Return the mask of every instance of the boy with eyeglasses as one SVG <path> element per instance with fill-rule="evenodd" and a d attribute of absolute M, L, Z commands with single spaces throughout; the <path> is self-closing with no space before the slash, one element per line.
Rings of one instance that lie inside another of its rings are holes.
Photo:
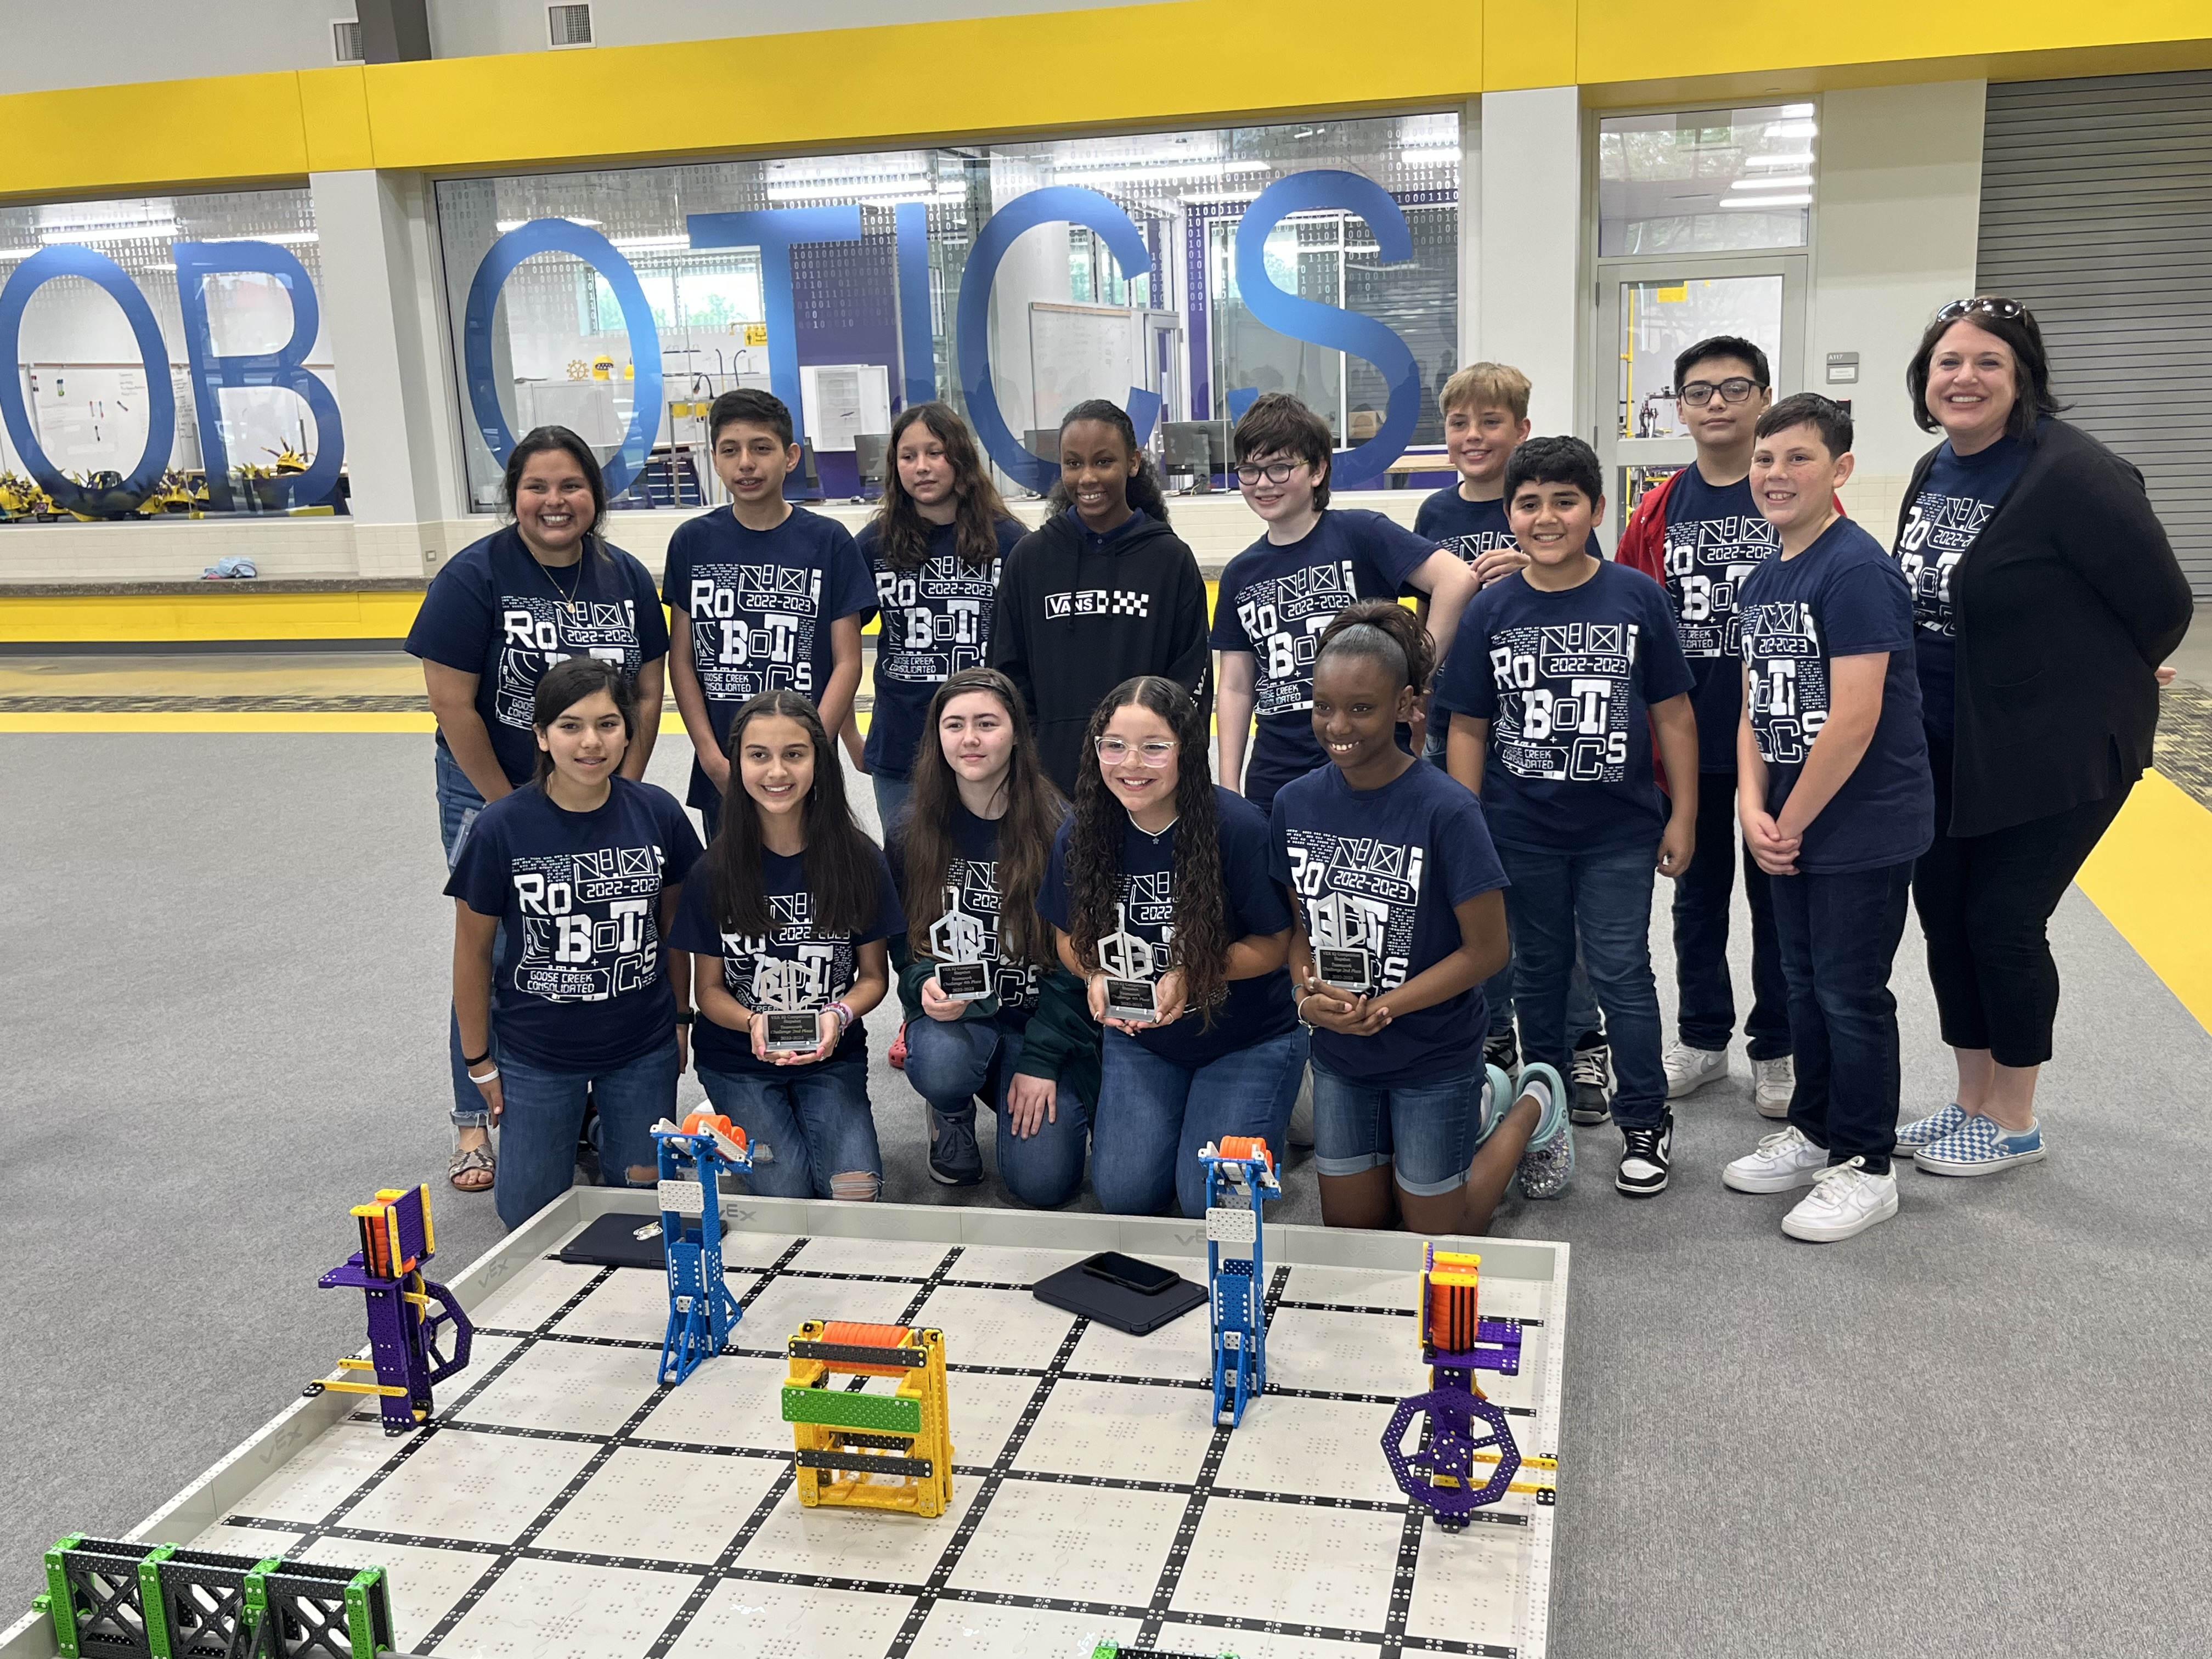
<path fill-rule="evenodd" d="M 1321 635 L 1340 611 L 1360 599 L 1419 593 L 1428 600 L 1427 629 L 1440 660 L 1476 587 L 1474 579 L 1456 556 L 1375 511 L 1328 508 L 1332 433 L 1319 416 L 1288 393 L 1260 396 L 1233 429 L 1237 475 L 1244 499 L 1267 526 L 1264 535 L 1229 562 L 1220 579 L 1210 643 L 1219 654 L 1216 779 L 1266 812 L 1280 787 L 1327 763 L 1311 722 L 1313 665 Z"/>
<path fill-rule="evenodd" d="M 1777 551 L 1776 532 L 1754 502 L 1749 481 L 1756 424 L 1772 403 L 1768 358 L 1758 345 L 1740 337 L 1718 336 L 1697 342 L 1675 359 L 1674 380 L 1682 420 L 1697 445 L 1697 459 L 1643 496 L 1621 537 L 1615 558 L 1662 581 L 1695 683 L 1692 697 L 1698 740 L 1697 860 L 1678 882 L 1672 903 L 1678 994 L 1678 1038 L 1664 1056 L 1669 1099 L 1680 1099 L 1725 1076 L 1736 1012 L 1727 952 L 1736 860 L 1735 735 L 1741 714 L 1739 596 L 1745 580 Z M 1786 1115 L 1795 1085 L 1793 1050 L 1768 878 L 1748 855 L 1743 859 L 1744 886 L 1752 920 L 1753 1005 L 1745 1023 L 1757 1111 L 1771 1119 Z"/>

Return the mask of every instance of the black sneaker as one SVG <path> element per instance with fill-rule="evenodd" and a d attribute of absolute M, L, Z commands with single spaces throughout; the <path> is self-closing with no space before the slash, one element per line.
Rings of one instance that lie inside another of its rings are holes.
<path fill-rule="evenodd" d="M 1616 1176 L 1616 1188 L 1632 1198 L 1650 1196 L 1663 1191 L 1668 1184 L 1674 1124 L 1670 1112 L 1657 1127 L 1623 1128 L 1625 1146 Z"/>
<path fill-rule="evenodd" d="M 1570 1118 L 1576 1125 L 1589 1126 L 1603 1123 L 1609 1118 L 1610 1048 L 1601 1035 L 1595 1034 L 1583 1040 L 1587 1046 L 1577 1045 L 1572 1054 L 1568 1079 L 1571 1092 Z"/>
<path fill-rule="evenodd" d="M 1510 1077 L 1516 1075 L 1519 1068 L 1519 1053 L 1515 1030 L 1510 1026 L 1501 1031 L 1492 1031 L 1486 1036 L 1484 1046 L 1484 1060 L 1486 1066 L 1495 1066 Z"/>
<path fill-rule="evenodd" d="M 974 1109 L 971 1103 L 962 1114 L 952 1115 L 940 1114 L 925 1100 L 924 1108 L 929 1136 L 927 1170 L 933 1181 L 949 1187 L 970 1187 L 981 1183 L 984 1174 L 979 1149 L 974 1133 Z"/>

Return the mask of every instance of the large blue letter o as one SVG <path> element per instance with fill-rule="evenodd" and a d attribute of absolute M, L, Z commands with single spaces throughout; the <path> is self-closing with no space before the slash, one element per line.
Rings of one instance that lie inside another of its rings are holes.
<path fill-rule="evenodd" d="M 631 422 L 621 447 L 605 465 L 605 487 L 610 498 L 622 494 L 644 468 L 659 426 L 663 386 L 660 347 L 650 307 L 633 268 L 602 234 L 563 218 L 532 220 L 496 240 L 473 278 L 465 315 L 464 357 L 471 406 L 479 429 L 495 458 L 504 465 L 515 442 L 499 400 L 490 333 L 496 301 L 507 279 L 520 263 L 539 253 L 566 252 L 581 260 L 607 282 L 622 309 L 635 369 Z"/>
<path fill-rule="evenodd" d="M 57 276 L 76 276 L 94 283 L 118 302 L 132 328 L 147 382 L 149 432 L 140 459 L 123 486 L 123 492 L 143 501 L 167 469 L 175 434 L 175 406 L 167 349 L 149 302 L 131 278 L 110 258 L 86 246 L 63 245 L 45 247 L 20 264 L 0 292 L 0 350 L 10 368 L 0 376 L 0 417 L 26 467 L 63 510 L 82 510 L 87 493 L 55 467 L 39 444 L 14 364 L 20 361 L 20 330 L 27 304 L 38 288 Z"/>
<path fill-rule="evenodd" d="M 988 352 L 988 307 L 997 268 L 1017 237 L 1038 225 L 1060 221 L 1084 226 L 1104 240 L 1127 280 L 1150 272 L 1150 251 L 1127 213 L 1100 192 L 1083 186 L 1060 185 L 1032 190 L 1010 202 L 986 222 L 969 255 L 962 278 L 957 312 L 957 358 L 969 419 L 992 458 L 1008 476 L 1042 494 L 1058 476 L 1059 467 L 1030 453 L 1006 425 L 992 383 Z M 1158 395 L 1133 386 L 1126 405 L 1140 445 L 1148 441 L 1162 405 Z"/>

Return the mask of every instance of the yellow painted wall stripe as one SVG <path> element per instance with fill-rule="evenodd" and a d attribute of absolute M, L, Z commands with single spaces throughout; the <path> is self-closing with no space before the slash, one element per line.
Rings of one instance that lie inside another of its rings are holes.
<path fill-rule="evenodd" d="M 419 591 L 341 591 L 296 593 L 258 593 L 227 586 L 210 592 L 184 585 L 176 594 L 9 597 L 0 606 L 0 641 L 18 644 L 395 639 L 405 636 L 422 601 Z"/>
<path fill-rule="evenodd" d="M 2212 1030 L 2212 813 L 2171 781 L 2153 771 L 2139 782 L 2122 812 L 2082 869 L 2077 884 L 2203 1026 Z"/>
<path fill-rule="evenodd" d="M 1656 29 L 1641 0 L 1402 1 L 1382 33 L 1358 33 L 1335 0 L 1167 0 L 1167 3 L 573 52 L 558 59 L 558 86 L 610 88 L 580 98 L 556 90 L 546 54 L 526 53 L 0 95 L 0 151 L 9 161 L 0 200 L 277 179 L 338 168 L 472 169 L 769 150 L 785 153 L 1057 131 L 1195 125 L 1309 112 L 1447 105 L 1492 89 L 1579 83 L 1594 104 L 1655 96 L 1810 90 L 1823 86 L 1988 75 L 1999 78 L 2193 66 L 2212 61 L 2212 11 L 2199 0 L 2018 0 L 1996 15 L 1978 0 L 1877 0 L 1794 16 L 1785 29 L 1759 28 L 1725 7 L 1669 14 Z M 1262 39 L 1299 50 L 1251 50 Z"/>

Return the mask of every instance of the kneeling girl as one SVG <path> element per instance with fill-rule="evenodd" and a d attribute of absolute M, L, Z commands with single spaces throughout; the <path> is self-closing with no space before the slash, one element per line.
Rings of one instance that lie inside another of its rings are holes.
<path fill-rule="evenodd" d="M 1081 1188 L 1091 1115 L 1099 1094 L 1099 1030 L 1088 1016 L 1085 984 L 1059 963 L 1054 931 L 1037 911 L 1037 895 L 1066 803 L 1044 775 L 1019 694 L 1004 674 L 982 667 L 953 673 L 932 698 L 911 776 L 909 806 L 889 847 L 893 870 L 902 877 L 910 957 L 902 963 L 899 987 L 908 1020 L 906 1077 L 929 1104 L 929 1174 L 942 1185 L 974 1185 L 983 1173 L 975 1133 L 975 1098 L 981 1094 L 997 1110 L 996 1159 L 1001 1182 L 1018 1201 L 1046 1208 L 1069 1201 Z M 980 963 L 986 990 L 976 997 L 950 996 L 940 977 L 950 962 Z"/>
<path fill-rule="evenodd" d="M 1269 876 L 1267 820 L 1243 798 L 1213 783 L 1208 770 L 1205 707 L 1176 680 L 1144 675 L 1117 685 L 1093 713 L 1081 751 L 1073 813 L 1056 837 L 1038 907 L 1056 928 L 1062 962 L 1087 978 L 1091 1015 L 1104 1024 L 1102 1103 L 1092 1128 L 1092 1182 L 1102 1208 L 1117 1213 L 1161 1214 L 1175 1204 L 1194 1218 L 1205 1208 L 1200 1146 L 1224 1135 L 1263 1136 L 1280 1149 L 1308 1054 L 1305 1034 L 1294 1018 L 1285 960 L 1293 920 L 1285 892 Z M 1114 1017 L 1109 1006 L 1109 969 L 1125 977 L 1153 977 L 1152 1018 Z"/>
<path fill-rule="evenodd" d="M 1324 1221 L 1331 1225 L 1480 1233 L 1516 1170 L 1529 1197 L 1557 1196 L 1572 1173 L 1572 1147 L 1561 1079 L 1548 1066 L 1525 1068 L 1516 1091 L 1498 1068 L 1483 1066 L 1479 1034 L 1486 1029 L 1483 984 L 1508 956 L 1503 872 L 1474 793 L 1398 747 L 1394 732 L 1414 708 L 1434 665 L 1427 635 L 1408 610 L 1384 599 L 1348 606 L 1322 635 L 1313 674 L 1314 735 L 1332 763 L 1285 786 L 1275 797 L 1270 830 L 1274 874 L 1291 889 L 1298 911 L 1290 954 L 1300 1019 L 1311 1027 L 1316 1147 Z"/>
<path fill-rule="evenodd" d="M 482 809 L 462 842 L 446 892 L 457 901 L 453 1000 L 466 1071 L 502 1136 L 494 1196 L 501 1223 L 513 1229 L 570 1187 L 588 1097 L 596 1102 L 601 1168 L 610 1184 L 653 1185 L 658 1175 L 651 1125 L 672 1113 L 684 1059 L 678 1008 L 689 1001 L 690 960 L 663 948 L 683 884 L 701 854 L 696 835 L 672 795 L 618 774 L 637 724 L 632 683 L 618 664 L 588 657 L 564 659 L 535 685 L 532 721 L 539 756 L 536 779 Z M 495 972 L 495 937 L 504 941 Z"/>
<path fill-rule="evenodd" d="M 738 709 L 730 729 L 731 775 L 718 830 L 678 915 L 673 942 L 698 957 L 698 1073 L 714 1105 L 771 1153 L 750 1177 L 753 1190 L 768 1195 L 873 1200 L 880 1190 L 882 1163 L 868 1096 L 864 1015 L 880 1003 L 889 986 L 887 939 L 905 927 L 884 856 L 851 818 L 841 767 L 814 705 L 789 690 L 759 694 Z M 769 1012 L 798 1010 L 815 1015 L 817 1044 L 809 1050 L 771 1049 Z"/>

